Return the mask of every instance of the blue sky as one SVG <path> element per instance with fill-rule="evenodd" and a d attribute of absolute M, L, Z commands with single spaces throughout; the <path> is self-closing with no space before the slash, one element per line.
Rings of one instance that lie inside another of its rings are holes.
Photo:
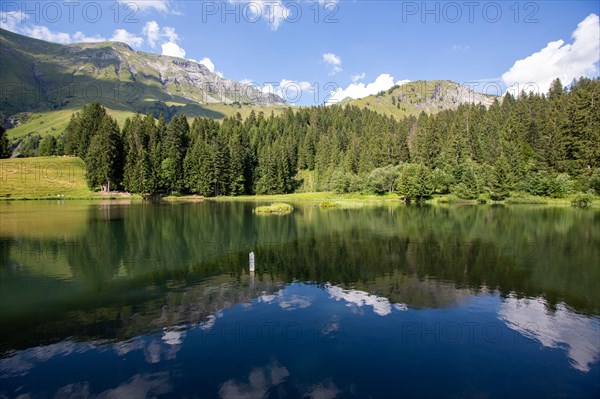
<path fill-rule="evenodd" d="M 600 1 L 480 2 L 342 1 L 292 1 L 244 0 L 202 1 L 158 0 L 152 1 L 104 0 L 73 3 L 47 1 L 43 2 L 2 1 L 1 27 L 27 35 L 61 43 L 108 39 L 126 41 L 137 50 L 174 55 L 200 61 L 226 78 L 252 82 L 261 88 L 283 94 L 292 102 L 307 105 L 323 103 L 335 90 L 334 98 L 348 96 L 359 97 L 407 80 L 449 79 L 491 93 L 512 88 L 522 89 L 529 82 L 545 92 L 551 78 L 558 76 L 567 81 L 582 75 L 598 76 L 600 25 L 598 21 Z"/>

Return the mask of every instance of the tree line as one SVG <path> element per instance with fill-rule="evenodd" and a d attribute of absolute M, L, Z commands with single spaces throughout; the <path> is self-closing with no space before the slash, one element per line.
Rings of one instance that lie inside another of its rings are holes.
<path fill-rule="evenodd" d="M 238 114 L 219 122 L 206 118 L 196 118 L 190 123 L 184 115 L 176 115 L 167 123 L 163 117 L 137 115 L 126 120 L 122 130 L 100 104 L 89 104 L 73 116 L 61 138 L 48 137 L 41 140 L 38 153 L 76 155 L 85 160 L 88 184 L 93 189 L 120 189 L 146 195 L 165 193 L 197 194 L 205 196 L 291 193 L 298 190 L 314 191 L 396 193 L 409 199 L 420 199 L 436 194 L 452 193 L 460 198 L 475 199 L 484 196 L 500 201 L 518 190 L 541 196 L 563 197 L 576 192 L 600 191 L 600 79 L 580 78 L 566 89 L 557 78 L 547 94 L 522 93 L 516 98 L 508 93 L 490 106 L 467 104 L 432 115 L 424 114 L 399 120 L 353 106 L 324 106 L 286 110 L 279 116 L 251 113 L 245 120 Z"/>

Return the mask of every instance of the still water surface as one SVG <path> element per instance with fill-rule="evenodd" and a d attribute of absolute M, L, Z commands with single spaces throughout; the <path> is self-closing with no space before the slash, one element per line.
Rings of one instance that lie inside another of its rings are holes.
<path fill-rule="evenodd" d="M 490 206 L 412 207 L 385 205 L 346 210 L 323 210 L 312 204 L 297 205 L 293 213 L 283 216 L 255 216 L 252 203 L 134 204 L 65 201 L 61 202 L 0 202 L 0 397 L 132 398 L 155 397 L 198 398 L 336 398 L 466 397 L 481 398 L 551 397 L 596 398 L 600 396 L 600 211 L 544 207 L 496 207 Z M 248 252 L 255 252 L 256 273 L 248 272 Z"/>

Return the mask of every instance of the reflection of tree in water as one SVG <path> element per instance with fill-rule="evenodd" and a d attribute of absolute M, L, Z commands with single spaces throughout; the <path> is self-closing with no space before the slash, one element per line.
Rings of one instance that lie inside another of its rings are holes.
<path fill-rule="evenodd" d="M 252 214 L 254 204 L 232 203 L 206 203 L 202 204 L 144 204 L 128 206 L 90 206 L 86 231 L 75 239 L 11 239 L 2 241 L 3 265 L 10 263 L 23 267 L 2 268 L 3 285 L 22 283 L 31 297 L 16 311 L 2 311 L 2 341 L 10 340 L 25 343 L 29 339 L 43 339 L 44 333 L 54 339 L 61 335 L 101 338 L 121 338 L 133 336 L 146 329 L 200 322 L 217 310 L 253 299 L 262 291 L 275 292 L 282 284 L 297 280 L 319 284 L 332 283 L 386 297 L 392 302 L 425 307 L 446 306 L 482 287 L 497 289 L 504 295 L 543 296 L 553 306 L 562 301 L 579 311 L 597 313 L 600 308 L 598 259 L 600 249 L 599 212 L 574 209 L 485 207 L 406 207 L 400 206 L 366 207 L 359 210 L 339 210 L 323 211 L 313 206 L 298 206 L 292 214 L 279 217 L 258 217 Z M 28 279 L 45 263 L 37 259 L 23 260 L 23 255 L 41 252 L 67 265 L 72 277 L 71 281 L 46 278 Z M 254 289 L 250 288 L 247 264 L 250 249 L 256 253 L 257 270 Z M 0 293 L 4 303 L 17 303 L 19 298 Z"/>

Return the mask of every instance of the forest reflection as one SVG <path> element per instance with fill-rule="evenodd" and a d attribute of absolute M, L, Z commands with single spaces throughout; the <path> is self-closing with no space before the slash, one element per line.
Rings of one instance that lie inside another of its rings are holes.
<path fill-rule="evenodd" d="M 82 340 L 105 339 L 123 340 L 152 329 L 205 322 L 222 309 L 281 291 L 287 284 L 297 281 L 313 284 L 351 302 L 369 303 L 380 313 L 393 306 L 417 309 L 449 306 L 472 295 L 497 291 L 504 298 L 541 297 L 548 311 L 555 312 L 566 306 L 579 313 L 598 316 L 600 307 L 600 228 L 600 213 L 594 210 L 543 207 L 447 206 L 406 207 L 401 205 L 367 206 L 360 209 L 325 211 L 312 204 L 298 205 L 291 215 L 260 218 L 252 213 L 253 203 L 149 204 L 15 204 L 1 206 L 3 220 L 0 236 L 1 276 L 0 283 L 2 352 L 42 342 L 57 342 L 70 335 Z M 35 221 L 35 214 L 62 222 L 61 229 L 39 229 Z M 257 273 L 252 279 L 247 270 L 249 251 L 256 253 Z"/>

